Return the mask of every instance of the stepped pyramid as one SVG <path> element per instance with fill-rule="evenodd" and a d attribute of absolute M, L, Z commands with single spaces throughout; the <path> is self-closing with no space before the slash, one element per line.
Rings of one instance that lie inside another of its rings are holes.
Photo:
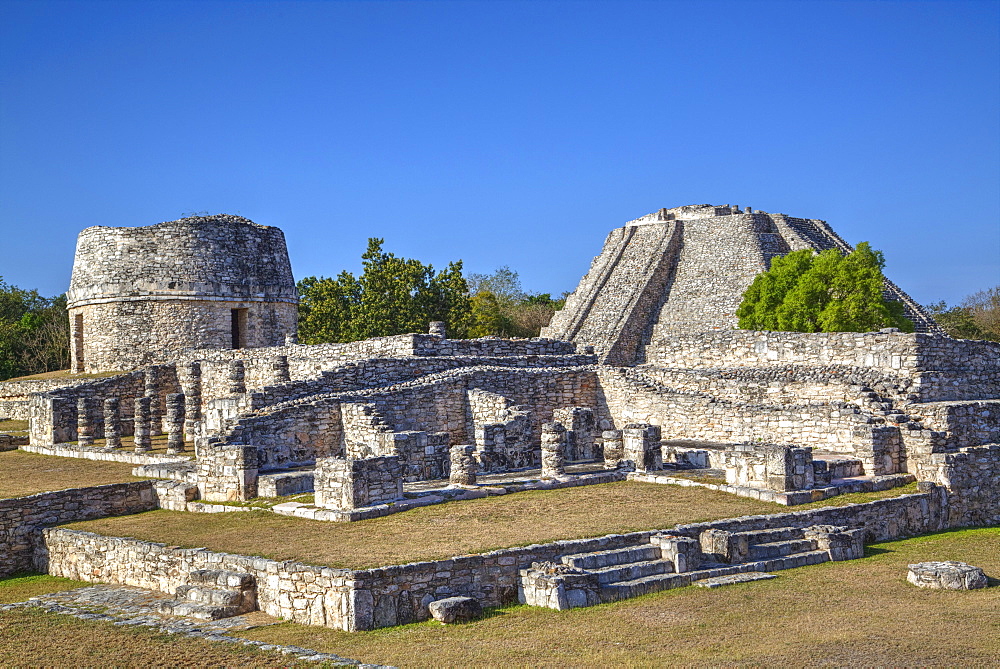
<path fill-rule="evenodd" d="M 736 312 L 744 292 L 757 274 L 768 269 L 772 258 L 806 247 L 818 251 L 834 248 L 846 253 L 854 250 L 823 221 L 730 207 L 705 204 L 663 209 L 629 222 L 609 233 L 602 250 L 564 306 L 541 332 L 541 336 L 593 346 L 604 362 L 626 366 L 640 362 L 646 345 L 673 334 L 736 329 Z M 940 332 L 932 318 L 907 294 L 887 279 L 884 291 L 886 298 L 902 302 L 907 315 L 919 332 Z"/>

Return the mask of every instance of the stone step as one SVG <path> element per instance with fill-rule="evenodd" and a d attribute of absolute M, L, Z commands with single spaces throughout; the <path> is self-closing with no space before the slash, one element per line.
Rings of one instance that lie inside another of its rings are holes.
<path fill-rule="evenodd" d="M 561 557 L 561 562 L 569 566 L 580 569 L 600 569 L 606 567 L 660 559 L 661 555 L 659 547 L 647 544 L 637 546 L 587 553 L 567 555 Z"/>
<path fill-rule="evenodd" d="M 176 600 L 168 600 L 160 603 L 158 610 L 161 614 L 196 618 L 204 620 L 217 620 L 247 613 L 236 606 L 225 607 L 200 604 L 188 601 Z"/>
<path fill-rule="evenodd" d="M 632 580 L 652 575 L 668 573 L 673 573 L 673 561 L 657 559 L 653 560 L 631 563 L 591 570 L 587 570 L 596 575 L 602 584 L 620 581 Z"/>
<path fill-rule="evenodd" d="M 600 588 L 603 601 L 613 601 L 630 598 L 663 590 L 690 585 L 700 580 L 750 572 L 772 572 L 825 562 L 830 559 L 826 551 L 808 551 L 777 558 L 754 561 L 732 565 L 717 565 L 712 568 L 677 574 L 670 573 L 646 576 L 641 578 L 605 584 Z"/>
<path fill-rule="evenodd" d="M 225 570 L 209 570 L 203 569 L 191 571 L 188 575 L 188 581 L 193 584 L 202 584 L 227 588 L 249 589 L 255 586 L 255 578 L 250 574 Z"/>
<path fill-rule="evenodd" d="M 180 600 L 208 606 L 229 607 L 238 607 L 243 603 L 244 593 L 240 590 L 219 588 L 196 585 L 181 585 L 175 591 L 175 596 Z"/>
<path fill-rule="evenodd" d="M 807 539 L 789 539 L 789 540 L 761 543 L 750 545 L 748 558 L 751 560 L 760 560 L 786 556 L 798 553 L 802 553 L 812 551 L 817 548 L 815 541 Z"/>

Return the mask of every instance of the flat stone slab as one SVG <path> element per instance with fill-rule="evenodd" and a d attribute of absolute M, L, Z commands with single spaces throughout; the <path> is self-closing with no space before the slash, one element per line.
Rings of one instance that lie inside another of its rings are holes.
<path fill-rule="evenodd" d="M 982 569 L 962 562 L 954 561 L 932 561 L 908 565 L 909 569 L 907 577 L 908 582 L 920 587 L 936 589 L 967 590 L 985 588 L 989 582 Z"/>
<path fill-rule="evenodd" d="M 714 577 L 697 581 L 693 584 L 701 587 L 710 588 L 714 588 L 741 583 L 763 580 L 777 579 L 777 575 L 763 572 L 745 572 L 729 575 Z"/>

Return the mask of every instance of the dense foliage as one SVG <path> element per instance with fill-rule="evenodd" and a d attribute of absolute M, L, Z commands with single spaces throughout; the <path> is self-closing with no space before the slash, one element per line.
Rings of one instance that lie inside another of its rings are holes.
<path fill-rule="evenodd" d="M 745 293 L 737 314 L 740 329 L 806 332 L 866 332 L 893 326 L 904 331 L 913 331 L 913 324 L 904 317 L 902 303 L 883 299 L 883 253 L 871 249 L 867 242 L 862 242 L 846 257 L 833 248 L 816 254 L 808 249 L 793 252 L 772 261 L 770 270 L 757 276 Z"/>
<path fill-rule="evenodd" d="M 468 277 L 472 306 L 472 323 L 468 336 L 537 337 L 540 329 L 548 324 L 554 312 L 563 307 L 566 299 L 553 299 L 549 293 L 529 294 L 522 289 L 518 274 L 505 265 L 489 275 L 473 274 Z"/>
<path fill-rule="evenodd" d="M 958 306 L 950 307 L 943 301 L 925 307 L 937 322 L 949 335 L 956 338 L 1000 341 L 1000 285 L 968 296 Z"/>
<path fill-rule="evenodd" d="M 297 283 L 300 298 L 299 311 L 299 338 L 302 343 L 347 342 L 373 337 L 426 331 L 430 321 L 444 321 L 451 337 L 465 337 L 468 330 L 471 313 L 467 284 L 462 275 L 462 261 L 450 263 L 444 271 L 435 272 L 432 266 L 413 259 L 399 258 L 382 250 L 384 240 L 372 237 L 363 256 L 363 271 L 359 278 L 344 270 L 336 279 L 321 277 L 307 277 Z"/>
<path fill-rule="evenodd" d="M 66 308 L 66 299 L 64 295 L 53 298 L 44 298 L 34 290 L 25 290 L 6 284 L 0 276 L 0 380 L 19 376 L 68 368 L 70 359 L 68 318 Z"/>

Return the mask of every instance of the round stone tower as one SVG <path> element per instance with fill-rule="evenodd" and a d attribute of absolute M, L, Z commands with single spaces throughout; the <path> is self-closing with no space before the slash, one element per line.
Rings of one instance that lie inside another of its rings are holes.
<path fill-rule="evenodd" d="M 284 345 L 286 336 L 296 334 L 298 299 L 283 234 L 277 227 L 262 226 L 242 217 L 222 214 L 186 218 L 150 226 L 117 228 L 97 226 L 84 229 L 79 235 L 70 286 L 67 294 L 71 332 L 72 371 L 89 373 L 132 369 L 146 364 L 169 361 L 177 351 L 187 348 L 239 348 Z"/>

